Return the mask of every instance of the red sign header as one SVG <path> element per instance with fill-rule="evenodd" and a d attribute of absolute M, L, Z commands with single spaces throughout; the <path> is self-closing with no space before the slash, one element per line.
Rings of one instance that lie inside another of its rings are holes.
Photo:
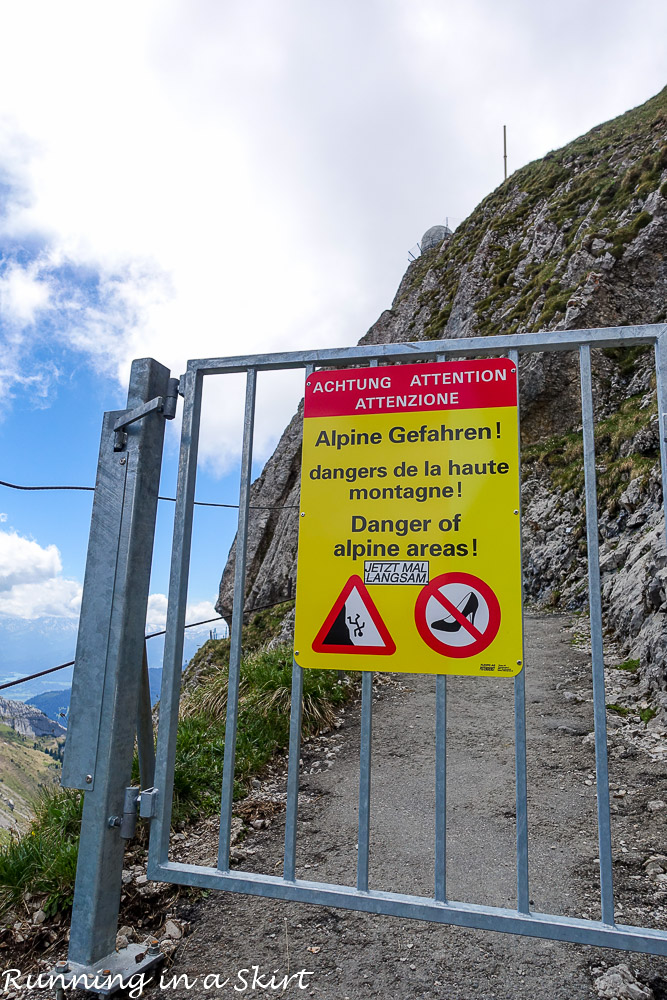
<path fill-rule="evenodd" d="M 304 417 L 322 417 L 380 413 L 517 406 L 516 365 L 506 358 L 411 364 L 315 372 L 306 379 Z"/>

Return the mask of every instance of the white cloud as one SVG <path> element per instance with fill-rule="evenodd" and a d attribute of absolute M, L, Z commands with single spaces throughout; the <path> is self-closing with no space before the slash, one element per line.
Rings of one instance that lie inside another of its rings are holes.
<path fill-rule="evenodd" d="M 15 585 L 9 590 L 0 594 L 0 614 L 18 618 L 33 619 L 45 616 L 64 618 L 75 620 L 79 617 L 82 590 L 81 585 L 76 581 L 59 576 L 36 583 Z"/>
<path fill-rule="evenodd" d="M 29 619 L 37 618 L 46 615 L 69 618 L 78 617 L 82 588 L 78 582 L 63 577 L 60 553 L 55 545 L 42 546 L 35 540 L 26 538 L 13 531 L 0 531 L 0 614 Z"/>
<path fill-rule="evenodd" d="M 47 616 L 77 619 L 80 611 L 82 588 L 78 581 L 63 577 L 60 552 L 55 545 L 41 546 L 37 541 L 22 536 L 14 531 L 0 530 L 0 615 L 30 619 Z M 149 595 L 146 620 L 148 630 L 163 629 L 166 623 L 168 600 L 166 595 L 159 593 Z M 212 602 L 204 600 L 188 603 L 186 613 L 186 623 L 200 622 L 219 617 Z M 0 513 L 0 522 L 6 521 L 6 515 Z"/>
<path fill-rule="evenodd" d="M 147 612 L 147 629 L 160 629 L 166 626 L 168 600 L 166 594 L 154 593 L 149 596 Z M 199 601 L 199 602 L 187 604 L 186 615 L 186 624 L 205 621 L 219 616 L 212 603 L 207 601 Z"/>
<path fill-rule="evenodd" d="M 146 620 L 151 628 L 158 628 L 163 627 L 166 623 L 166 619 L 168 600 L 166 595 L 157 593 L 149 595 Z"/>
<path fill-rule="evenodd" d="M 331 5 L 299 1 L 155 0 L 105 2 L 34 0 L 5 6 L 0 13 L 0 177 L 9 187 L 0 251 L 11 243 L 11 267 L 0 278 L 20 342 L 10 354 L 4 378 L 20 391 L 30 350 L 65 341 L 124 386 L 132 357 L 154 356 L 180 375 L 187 358 L 353 344 L 391 300 L 411 247 L 426 228 L 448 215 L 459 220 L 502 179 L 502 123 L 508 123 L 510 169 L 647 98 L 663 85 L 663 47 L 667 10 L 658 0 L 610 1 L 603 10 L 568 0 L 556 7 L 511 0 L 502 8 L 488 0 L 443 5 L 439 0 L 345 0 Z M 201 458 L 221 473 L 239 453 L 241 390 L 227 388 L 203 421 Z M 257 451 L 265 455 L 292 411 L 300 389 L 295 375 L 289 392 L 270 390 L 257 422 Z M 55 372 L 31 369 L 42 392 Z"/>
<path fill-rule="evenodd" d="M 186 622 L 204 622 L 213 618 L 219 617 L 218 613 L 212 603 L 207 601 L 202 601 L 188 605 L 186 617 Z"/>
<path fill-rule="evenodd" d="M 5 512 L 0 512 L 0 523 L 4 523 L 8 520 L 8 516 Z"/>
<path fill-rule="evenodd" d="M 36 262 L 25 268 L 14 264 L 8 268 L 0 279 L 0 306 L 5 321 L 21 327 L 34 324 L 38 314 L 50 306 L 50 291 L 48 283 L 39 277 L 39 266 Z"/>
<path fill-rule="evenodd" d="M 17 584 L 38 582 L 60 574 L 62 567 L 59 551 L 55 545 L 50 545 L 44 548 L 35 541 L 21 536 L 15 532 L 1 531 L 0 536 L 0 592 L 7 591 Z"/>

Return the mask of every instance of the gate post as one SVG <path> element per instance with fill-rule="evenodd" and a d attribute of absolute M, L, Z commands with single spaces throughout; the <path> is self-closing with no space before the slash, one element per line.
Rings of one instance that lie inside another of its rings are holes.
<path fill-rule="evenodd" d="M 128 411 L 107 412 L 104 416 L 87 558 L 62 785 L 85 790 L 68 959 L 78 966 L 91 966 L 115 952 L 125 841 L 111 819 L 123 816 L 125 791 L 130 782 L 142 673 L 145 626 L 163 446 L 165 419 L 173 416 L 174 406 L 166 403 L 175 388 L 168 369 L 152 359 L 133 361 L 128 394 Z M 125 416 L 135 420 L 118 431 L 115 427 Z M 145 403 L 153 404 L 137 415 Z"/>

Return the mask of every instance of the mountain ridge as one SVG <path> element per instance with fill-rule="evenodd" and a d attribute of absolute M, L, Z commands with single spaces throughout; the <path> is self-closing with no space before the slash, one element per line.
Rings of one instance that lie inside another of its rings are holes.
<path fill-rule="evenodd" d="M 0 697 L 0 722 L 22 736 L 33 739 L 45 736 L 51 736 L 56 737 L 65 735 L 65 729 L 57 722 L 49 718 L 37 707 L 18 701 L 10 700 Z"/>
<path fill-rule="evenodd" d="M 409 264 L 391 305 L 361 339 L 363 345 L 663 322 L 667 295 L 667 87 L 648 102 L 604 124 L 515 172 L 482 202 L 451 236 Z M 640 681 L 660 699 L 665 685 L 667 559 L 662 522 L 658 426 L 651 352 L 593 351 L 595 410 L 602 433 L 598 435 L 602 580 L 607 622 L 630 654 L 641 659 Z M 527 596 L 542 606 L 585 609 L 586 581 L 578 360 L 574 353 L 557 352 L 522 356 L 520 363 L 522 431 L 524 584 Z M 251 490 L 251 504 L 284 509 L 252 511 L 248 541 L 246 606 L 265 605 L 291 593 L 296 567 L 302 410 L 300 406 Z M 231 618 L 235 542 L 222 575 L 217 610 Z"/>

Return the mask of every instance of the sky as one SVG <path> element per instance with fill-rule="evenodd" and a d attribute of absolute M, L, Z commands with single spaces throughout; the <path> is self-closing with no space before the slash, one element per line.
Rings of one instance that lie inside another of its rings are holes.
<path fill-rule="evenodd" d="M 94 484 L 102 411 L 123 407 L 132 358 L 153 356 L 180 376 L 189 358 L 353 345 L 391 302 L 414 245 L 429 226 L 448 220 L 454 228 L 503 180 L 502 128 L 507 125 L 509 173 L 653 96 L 664 86 L 667 7 L 661 0 L 565 0 L 554 6 L 523 0 L 336 0 L 145 0 L 0 2 L 0 479 L 17 484 Z M 23 660 L 43 669 L 62 648 L 53 638 L 60 624 L 76 633 L 92 497 L 86 492 L 19 492 L 0 487 L 0 630 L 22 622 L 33 639 Z M 213 377 L 205 391 L 197 497 L 226 504 L 237 502 L 243 378 Z M 197 508 L 189 597 L 190 621 L 211 616 L 221 573 L 235 529 L 234 511 Z M 259 472 L 301 397 L 302 374 L 260 375 L 255 441 L 255 473 Z M 161 503 L 148 616 L 151 628 L 164 623 L 173 504 Z M 162 493 L 174 496 L 179 419 L 167 426 Z M 0 680 L 17 669 L 0 646 Z"/>

